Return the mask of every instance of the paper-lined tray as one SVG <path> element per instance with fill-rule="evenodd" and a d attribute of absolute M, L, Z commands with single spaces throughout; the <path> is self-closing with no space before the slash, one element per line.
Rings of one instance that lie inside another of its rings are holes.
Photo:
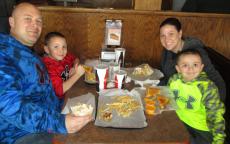
<path fill-rule="evenodd" d="M 174 95 L 167 86 L 157 86 L 154 88 L 159 88 L 160 90 L 159 96 L 160 95 L 165 97 L 170 100 L 169 101 L 169 102 L 164 108 L 160 108 L 159 103 L 157 100 L 157 95 L 156 98 L 156 105 L 155 105 L 156 107 L 155 114 L 159 114 L 163 112 L 164 111 L 176 110 L 177 109 L 177 105 L 175 100 L 174 99 Z M 136 92 L 140 94 L 141 98 L 144 108 L 145 108 L 146 104 L 145 100 L 144 100 L 146 96 L 146 89 L 140 88 L 141 87 L 137 87 L 135 88 L 130 92 Z"/>
<path fill-rule="evenodd" d="M 127 71 L 127 76 L 131 78 L 131 79 L 135 81 L 139 81 L 154 80 L 158 80 L 164 76 L 162 72 L 160 70 L 152 68 L 149 66 L 150 70 L 153 71 L 152 74 L 148 75 L 135 75 L 134 72 L 136 68 L 141 68 L 147 64 L 143 64 L 137 67 L 124 69 Z"/>
<path fill-rule="evenodd" d="M 109 89 L 111 90 L 106 90 L 100 93 L 98 103 L 97 115 L 95 123 L 96 126 L 108 127 L 123 128 L 142 128 L 147 126 L 145 115 L 144 116 L 143 106 L 140 98 L 140 94 L 136 92 L 135 91 L 131 93 L 131 92 L 125 90 L 115 89 Z M 123 101 L 124 103 L 125 101 L 129 101 L 124 105 L 122 105 Z M 126 111 L 129 109 L 131 111 Z"/>

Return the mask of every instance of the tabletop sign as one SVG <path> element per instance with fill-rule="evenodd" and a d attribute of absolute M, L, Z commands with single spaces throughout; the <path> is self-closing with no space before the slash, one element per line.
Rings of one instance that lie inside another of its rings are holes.
<path fill-rule="evenodd" d="M 105 45 L 108 47 L 116 47 L 121 45 L 121 40 L 122 24 L 122 20 L 106 20 L 105 38 Z"/>

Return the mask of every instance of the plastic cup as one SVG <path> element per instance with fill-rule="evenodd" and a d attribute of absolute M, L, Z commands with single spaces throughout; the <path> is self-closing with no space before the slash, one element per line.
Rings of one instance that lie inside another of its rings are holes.
<path fill-rule="evenodd" d="M 122 70 L 118 70 L 120 71 L 115 71 L 115 87 L 119 89 L 125 88 L 124 87 L 125 79 L 127 74 L 126 71 Z"/>
<path fill-rule="evenodd" d="M 114 72 L 117 71 L 121 70 L 120 69 L 120 67 L 118 63 L 110 63 L 109 66 L 109 79 L 110 81 L 114 81 L 115 77 L 115 76 Z"/>
<path fill-rule="evenodd" d="M 97 81 L 96 85 L 96 89 L 99 93 L 100 90 L 106 89 L 107 85 L 108 73 L 108 66 L 103 64 L 100 64 L 95 67 L 96 71 L 96 81 Z"/>

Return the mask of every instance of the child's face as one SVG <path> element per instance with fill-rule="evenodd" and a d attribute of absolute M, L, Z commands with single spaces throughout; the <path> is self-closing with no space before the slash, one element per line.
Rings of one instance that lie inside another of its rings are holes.
<path fill-rule="evenodd" d="M 59 61 L 62 60 L 63 60 L 67 53 L 67 44 L 65 38 L 56 36 L 56 37 L 51 38 L 47 46 L 44 47 L 45 51 L 49 56 L 50 57 L 54 59 Z"/>
<path fill-rule="evenodd" d="M 182 74 L 183 80 L 186 81 L 191 81 L 196 78 L 197 78 L 197 77 L 203 69 L 204 65 L 203 66 L 202 61 L 199 55 L 191 54 L 187 54 L 185 55 L 181 55 L 177 64 L 176 67 L 177 72 Z"/>

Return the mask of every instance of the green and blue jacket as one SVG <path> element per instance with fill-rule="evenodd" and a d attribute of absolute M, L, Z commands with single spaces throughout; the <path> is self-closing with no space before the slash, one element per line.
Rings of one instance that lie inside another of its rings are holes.
<path fill-rule="evenodd" d="M 0 34 L 0 142 L 5 144 L 10 143 L 14 143 L 18 139 L 23 136 L 31 133 L 67 133 L 65 125 L 65 116 L 60 113 L 61 109 L 60 108 L 59 101 L 56 96 L 53 89 L 51 81 L 49 77 L 46 69 L 44 65 L 38 56 L 29 48 L 23 45 L 12 36 Z"/>
<path fill-rule="evenodd" d="M 219 97 L 218 89 L 213 82 L 209 80 L 205 72 L 202 72 L 195 80 L 187 82 L 183 81 L 181 74 L 175 74 L 169 79 L 168 85 L 174 94 L 175 98 L 178 108 L 176 112 L 179 118 L 185 123 L 193 128 L 204 131 L 208 131 L 212 133 L 213 137 L 213 144 L 223 144 L 226 136 L 224 132 L 225 128 L 225 122 L 223 117 L 225 110 L 224 105 L 221 101 Z"/>

